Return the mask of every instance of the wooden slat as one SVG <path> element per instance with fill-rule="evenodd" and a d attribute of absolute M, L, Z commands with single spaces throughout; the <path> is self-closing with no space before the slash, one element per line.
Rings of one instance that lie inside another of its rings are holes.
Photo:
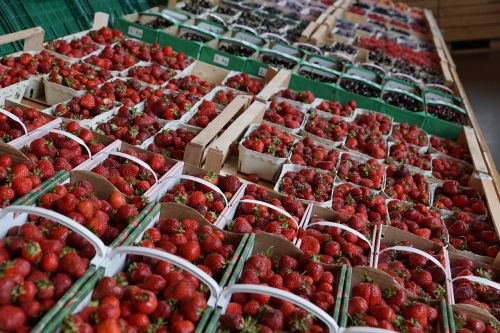
<path fill-rule="evenodd" d="M 458 6 L 454 5 L 449 7 L 441 7 L 439 13 L 440 17 L 451 17 L 464 15 L 469 16 L 474 16 L 478 15 L 491 14 L 500 12 L 500 1 L 496 1 L 495 3 L 491 3 L 482 5 L 479 5 L 471 3 L 465 6 Z"/>
<path fill-rule="evenodd" d="M 500 24 L 500 13 L 487 13 L 489 14 L 477 15 L 471 15 L 463 14 L 459 16 L 449 17 L 445 16 L 441 16 L 439 20 L 439 24 L 441 28 L 445 30 L 448 28 L 460 27 L 481 26 L 497 24 Z"/>
<path fill-rule="evenodd" d="M 491 39 L 500 37 L 500 23 L 496 24 L 496 25 L 463 27 L 449 28 L 445 29 L 444 34 L 447 41 L 462 41 L 484 39 Z"/>

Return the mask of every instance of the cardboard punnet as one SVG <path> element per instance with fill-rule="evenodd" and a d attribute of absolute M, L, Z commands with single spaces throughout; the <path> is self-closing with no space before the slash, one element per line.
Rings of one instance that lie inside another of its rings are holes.
<path fill-rule="evenodd" d="M 220 112 L 216 118 L 215 118 L 190 141 L 186 146 L 184 157 L 184 162 L 197 166 L 201 166 L 202 165 L 206 155 L 206 149 L 212 140 L 216 138 L 219 133 L 231 120 L 240 115 L 246 110 L 251 101 L 251 96 L 239 95 Z"/>
<path fill-rule="evenodd" d="M 49 219 L 53 222 L 61 225 L 84 238 L 88 242 L 95 248 L 96 252 L 83 276 L 75 280 L 69 288 L 35 324 L 31 331 L 34 332 L 45 332 L 45 328 L 54 318 L 76 294 L 79 289 L 85 284 L 102 264 L 106 256 L 110 250 L 100 239 L 84 227 L 67 217 L 50 210 L 29 206 L 18 206 L 14 205 L 6 208 L 0 213 L 0 219 L 1 223 L 0 234 L 1 238 L 5 238 L 10 228 L 28 223 L 32 215 L 43 217 Z M 16 219 L 9 218 L 9 214 L 19 214 Z"/>
<path fill-rule="evenodd" d="M 253 255 L 266 253 L 273 262 L 286 255 L 296 258 L 300 257 L 302 253 L 290 242 L 280 236 L 264 233 L 258 233 L 250 237 L 237 264 L 236 270 L 232 277 L 231 283 L 236 283 L 240 276 L 246 261 Z M 341 266 L 323 265 L 326 270 L 331 271 L 334 275 L 335 286 L 333 293 L 335 301 L 332 311 L 328 314 L 333 320 L 337 320 L 342 301 L 343 287 L 345 278 L 346 266 Z M 224 313 L 225 309 L 222 303 L 227 303 L 228 299 L 220 302 L 220 306 L 216 309 L 209 323 L 206 328 L 206 332 L 212 333 L 216 331 L 220 317 Z M 336 333 L 336 329 L 330 329 L 329 332 Z M 255 285 L 255 288 L 262 288 L 261 286 Z M 238 287 L 238 284 L 233 285 Z"/>
<path fill-rule="evenodd" d="M 209 146 L 204 167 L 207 169 L 219 173 L 230 152 L 230 147 L 233 142 L 237 142 L 246 130 L 250 124 L 259 123 L 262 121 L 265 110 L 265 104 L 257 101 L 254 101 L 247 109 L 217 138 Z"/>
<path fill-rule="evenodd" d="M 342 327 L 350 327 L 348 323 L 349 316 L 348 313 L 348 306 L 350 297 L 353 287 L 364 281 L 368 278 L 379 286 L 382 292 L 387 289 L 404 289 L 393 280 L 384 272 L 377 269 L 365 267 L 357 267 L 355 268 L 349 268 L 347 274 L 346 282 L 343 289 L 344 295 L 341 316 L 339 320 L 339 325 Z M 438 321 L 435 325 L 445 332 L 449 331 L 449 323 L 447 317 L 446 301 L 442 301 L 429 301 L 429 304 L 437 309 L 440 315 Z M 410 293 L 405 290 L 409 300 L 419 301 L 425 303 L 425 300 Z M 377 332 L 375 328 L 366 327 L 365 330 L 358 328 L 359 332 Z M 392 332 L 389 330 L 382 330 L 380 332 Z M 348 333 L 349 329 L 344 331 Z"/>
<path fill-rule="evenodd" d="M 233 203 L 239 200 L 243 194 L 245 185 L 243 183 L 240 187 L 229 200 L 226 197 L 222 191 L 216 186 L 204 180 L 198 176 L 206 174 L 210 172 L 201 168 L 185 163 L 180 167 L 176 168 L 174 172 L 170 173 L 166 180 L 154 189 L 149 197 L 156 201 L 162 201 L 163 196 L 171 190 L 176 185 L 180 183 L 184 180 L 188 180 L 199 184 L 206 187 L 210 188 L 212 192 L 216 192 L 222 196 L 225 204 L 225 208 L 217 217 L 213 224 L 218 225 L 223 218 L 224 220 L 226 211 L 229 210 Z M 211 175 L 214 176 L 219 176 L 218 172 Z"/>

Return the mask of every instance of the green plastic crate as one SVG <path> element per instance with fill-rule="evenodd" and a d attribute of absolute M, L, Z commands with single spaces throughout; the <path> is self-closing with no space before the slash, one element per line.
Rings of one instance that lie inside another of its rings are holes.
<path fill-rule="evenodd" d="M 125 1 L 117 0 L 85 0 L 87 3 L 87 5 L 93 16 L 95 12 L 104 12 L 109 14 L 110 24 L 114 24 L 115 20 L 124 15 L 132 12 L 126 5 Z"/>
<path fill-rule="evenodd" d="M 0 45 L 0 56 L 2 56 L 10 54 L 15 52 L 18 50 L 15 43 L 10 43 L 6 44 Z M 0 35 L 4 35 L 10 33 L 10 31 L 3 25 L 3 21 L 1 21 L 0 24 Z"/>
<path fill-rule="evenodd" d="M 422 129 L 430 134 L 435 135 L 449 139 L 455 141 L 460 133 L 461 133 L 463 129 L 463 125 L 454 124 L 445 120 L 440 119 L 431 115 L 427 114 L 426 120 L 424 125 Z"/>
<path fill-rule="evenodd" d="M 403 109 L 397 107 L 389 104 L 381 100 L 380 112 L 389 115 L 394 118 L 394 121 L 399 122 L 406 122 L 412 125 L 415 124 L 421 128 L 424 126 L 426 119 L 426 115 L 424 111 L 420 112 L 413 112 Z"/>
<path fill-rule="evenodd" d="M 28 15 L 32 22 L 33 26 L 41 26 L 45 31 L 45 40 L 51 40 L 87 29 L 88 25 L 82 17 L 77 16 L 78 14 L 73 11 L 65 0 L 25 0 L 23 1 L 11 1 L 16 3 L 16 7 L 22 7 Z M 26 20 L 26 18 L 20 17 L 20 19 Z"/>
<path fill-rule="evenodd" d="M 317 81 L 304 77 L 296 73 L 292 73 L 292 76 L 290 81 L 289 88 L 296 90 L 304 90 L 306 89 L 312 91 L 315 96 L 321 98 L 325 99 L 330 100 L 334 98 L 336 89 L 335 85 Z"/>
<path fill-rule="evenodd" d="M 342 88 L 338 87 L 335 96 L 335 100 L 341 102 L 339 103 L 345 104 L 352 100 L 356 101 L 358 107 L 367 109 L 379 112 L 381 108 L 382 102 L 380 98 L 371 98 L 362 96 L 348 91 Z"/>

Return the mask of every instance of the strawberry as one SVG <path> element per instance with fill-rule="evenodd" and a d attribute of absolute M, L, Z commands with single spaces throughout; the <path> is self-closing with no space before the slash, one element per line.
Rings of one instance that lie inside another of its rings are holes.
<path fill-rule="evenodd" d="M 293 129 L 297 129 L 301 127 L 303 121 L 305 116 L 302 111 L 286 102 L 272 101 L 269 107 L 266 111 L 264 115 L 264 119 L 278 125 L 288 128 Z"/>
<path fill-rule="evenodd" d="M 338 142 L 342 141 L 347 137 L 348 125 L 345 121 L 338 117 L 334 116 L 327 118 L 323 118 L 318 114 L 312 113 L 309 117 L 307 122 L 305 126 L 305 131 L 318 137 L 322 139 L 328 140 L 332 142 Z"/>
<path fill-rule="evenodd" d="M 299 199 L 310 201 L 324 202 L 330 199 L 333 182 L 333 177 L 326 173 L 318 172 L 311 168 L 304 168 L 297 171 L 287 171 L 279 181 L 279 191 L 286 195 L 290 195 Z"/>
<path fill-rule="evenodd" d="M 414 166 L 422 170 L 428 171 L 432 169 L 431 159 L 430 155 L 419 152 L 416 146 L 409 145 L 402 143 L 398 143 L 391 146 L 389 153 L 389 157 L 397 162 Z"/>
<path fill-rule="evenodd" d="M 335 116 L 346 117 L 351 117 L 352 113 L 357 107 L 356 101 L 350 100 L 347 104 L 343 105 L 337 101 L 323 101 L 316 106 L 316 109 L 321 111 L 326 112 Z"/>
<path fill-rule="evenodd" d="M 314 100 L 315 96 L 314 95 L 311 91 L 297 91 L 299 92 L 289 89 L 284 89 L 272 96 L 275 97 L 280 97 L 286 99 L 292 100 L 307 104 L 311 104 Z"/>
<path fill-rule="evenodd" d="M 467 146 L 458 143 L 453 141 L 435 136 L 430 136 L 430 143 L 431 147 L 441 153 L 457 159 L 463 160 L 467 162 L 472 162 L 472 158 Z"/>

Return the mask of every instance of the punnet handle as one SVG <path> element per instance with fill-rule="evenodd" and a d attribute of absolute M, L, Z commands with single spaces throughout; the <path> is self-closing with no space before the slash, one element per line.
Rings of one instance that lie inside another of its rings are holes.
<path fill-rule="evenodd" d="M 244 31 L 250 32 L 252 34 L 258 37 L 258 32 L 254 29 L 245 25 L 238 24 L 234 24 L 231 26 L 232 30 L 235 30 L 235 28 L 240 29 Z"/>
<path fill-rule="evenodd" d="M 290 45 L 289 41 L 283 37 L 274 33 L 265 33 L 260 36 L 263 38 L 273 38 L 278 40 L 284 43 L 285 44 Z"/>
<path fill-rule="evenodd" d="M 308 225 L 307 228 L 317 225 L 322 226 L 327 226 L 336 227 L 343 230 L 347 231 L 355 235 L 359 238 L 366 242 L 370 247 L 370 248 L 373 252 L 373 248 L 371 243 L 364 235 L 352 228 L 343 224 L 333 222 L 329 221 L 317 221 L 319 222 L 314 222 Z"/>
<path fill-rule="evenodd" d="M 438 260 L 431 255 L 421 250 L 412 247 L 404 246 L 392 246 L 394 247 L 389 247 L 384 249 L 379 252 L 379 254 L 389 250 L 410 252 L 418 254 L 428 259 L 432 262 L 437 266 L 441 268 L 445 273 L 446 271 L 445 269 Z"/>
<path fill-rule="evenodd" d="M 178 176 L 175 176 L 167 177 L 167 179 L 175 178 L 176 179 L 182 179 L 191 180 L 199 183 L 204 185 L 221 194 L 224 199 L 226 207 L 228 206 L 228 202 L 227 199 L 224 194 L 218 187 L 213 184 L 202 179 L 201 178 L 188 175 L 182 175 Z"/>
<path fill-rule="evenodd" d="M 452 279 L 453 282 L 458 280 L 462 279 L 481 284 L 486 285 L 495 289 L 500 290 L 500 284 L 496 282 L 483 278 L 476 276 L 459 276 Z"/>
<path fill-rule="evenodd" d="M 448 92 L 452 95 L 454 95 L 454 94 L 453 90 L 446 86 L 439 84 L 427 84 L 426 87 L 429 88 L 434 88 L 432 89 L 438 88 L 442 89 Z"/>
<path fill-rule="evenodd" d="M 264 294 L 284 300 L 291 303 L 312 313 L 327 325 L 330 333 L 338 332 L 338 325 L 329 314 L 314 304 L 292 293 L 279 289 L 263 285 L 245 284 L 236 284 L 232 286 L 225 288 L 222 292 L 217 303 L 218 306 L 222 308 L 222 312 L 224 313 L 230 301 L 232 294 L 237 293 L 245 293 Z"/>
<path fill-rule="evenodd" d="M 394 331 L 385 329 L 369 327 L 349 327 L 347 328 L 339 328 L 339 333 L 394 333 Z"/>
<path fill-rule="evenodd" d="M 209 13 L 208 16 L 216 20 L 225 27 L 227 26 L 227 24 L 222 18 L 217 15 L 213 13 Z"/>
<path fill-rule="evenodd" d="M 297 48 L 298 47 L 303 46 L 313 49 L 320 55 L 324 54 L 323 53 L 321 49 L 318 46 L 307 43 L 296 43 Z"/>
<path fill-rule="evenodd" d="M 17 116 L 12 113 L 9 112 L 5 110 L 0 108 L 0 113 L 3 114 L 14 121 L 20 124 L 25 134 L 28 134 L 28 131 L 26 127 L 22 121 Z"/>
<path fill-rule="evenodd" d="M 188 261 L 180 257 L 161 250 L 136 246 L 120 246 L 110 252 L 109 259 L 112 260 L 115 256 L 124 254 L 127 255 L 134 255 L 145 256 L 169 262 L 187 271 L 203 282 L 210 290 L 210 296 L 207 303 L 214 306 L 221 293 L 221 288 L 215 280 L 202 270 Z"/>
<path fill-rule="evenodd" d="M 108 153 L 108 154 L 128 159 L 140 165 L 149 171 L 154 176 L 156 184 L 158 182 L 158 178 L 155 172 L 154 171 L 148 164 L 141 160 L 131 155 L 124 153 L 116 151 L 112 151 Z"/>
<path fill-rule="evenodd" d="M 92 244 L 96 250 L 96 256 L 100 259 L 104 259 L 107 254 L 108 250 L 106 246 L 99 237 L 94 234 L 88 229 L 66 216 L 51 210 L 39 207 L 20 205 L 19 206 L 13 205 L 14 206 L 9 206 L 0 211 L 0 220 L 9 213 L 23 213 L 32 214 L 52 220 L 79 234 Z"/>
<path fill-rule="evenodd" d="M 73 134 L 72 134 L 68 132 L 56 129 L 50 129 L 40 128 L 35 130 L 36 131 L 44 132 L 49 133 L 53 133 L 65 136 L 75 141 L 84 147 L 87 152 L 89 156 L 89 159 L 93 157 L 90 150 L 83 140 Z"/>

